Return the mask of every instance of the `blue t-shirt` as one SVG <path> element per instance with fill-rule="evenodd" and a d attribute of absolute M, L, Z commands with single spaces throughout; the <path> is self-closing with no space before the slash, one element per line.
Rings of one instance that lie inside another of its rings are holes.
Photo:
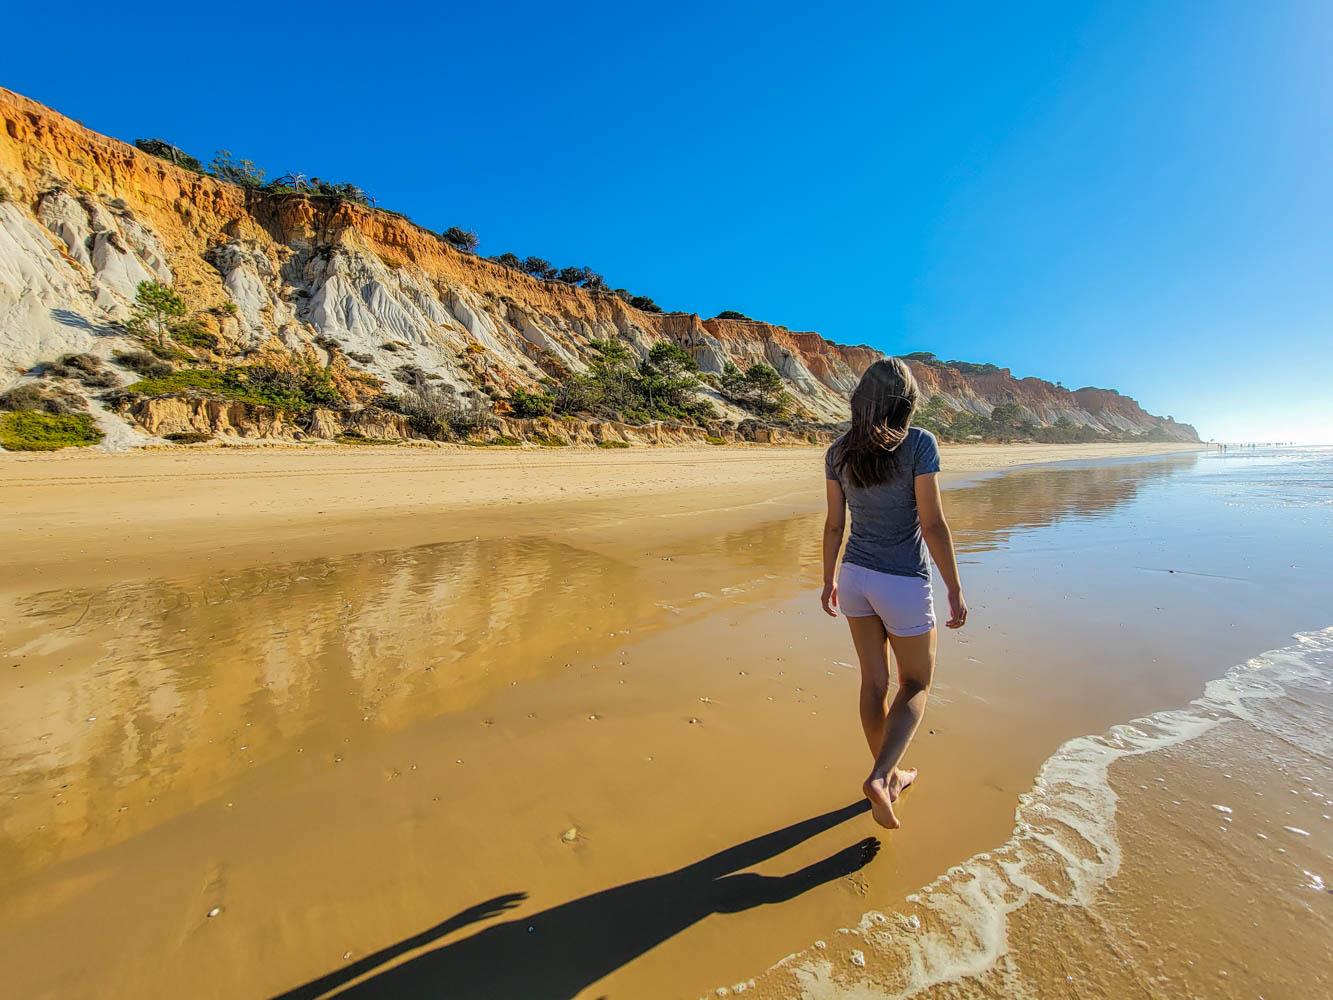
<path fill-rule="evenodd" d="M 915 480 L 917 476 L 939 472 L 940 466 L 938 443 L 933 433 L 913 426 L 898 448 L 898 467 L 885 482 L 869 488 L 854 487 L 836 473 L 832 458 L 842 439 L 838 438 L 825 454 L 826 478 L 841 482 L 851 519 L 850 531 L 842 562 L 889 574 L 930 579 L 928 553 L 921 530 L 915 495 Z"/>

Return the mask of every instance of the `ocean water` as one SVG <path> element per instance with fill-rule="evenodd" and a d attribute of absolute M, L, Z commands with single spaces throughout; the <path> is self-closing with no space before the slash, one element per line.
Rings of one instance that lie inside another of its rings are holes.
<path fill-rule="evenodd" d="M 1200 679 L 1195 697 L 1068 741 L 1045 761 L 1017 805 L 1011 837 L 934 878 L 892 909 L 870 909 L 856 925 L 835 929 L 740 988 L 766 995 L 843 998 L 924 997 L 1212 997 L 1309 998 L 1333 995 L 1333 448 L 1207 453 L 1185 461 L 1100 512 L 1084 504 L 1074 518 L 1014 520 L 1010 532 L 963 531 L 964 575 L 990 579 L 1037 573 L 1086 579 L 1089 596 L 1134 631 L 1175 634 L 1189 642 L 1199 622 L 1208 630 L 1205 659 L 1295 624 L 1304 626 L 1278 647 L 1216 664 L 1212 679 Z M 976 503 L 1021 505 L 1027 491 L 1022 474 L 1009 477 L 1007 496 L 977 491 Z M 1125 684 L 1143 686 L 1144 664 L 1125 663 Z M 1201 670 L 1196 649 L 1178 667 L 1187 678 Z M 1146 668 L 1149 675 L 1173 672 L 1160 655 Z"/>

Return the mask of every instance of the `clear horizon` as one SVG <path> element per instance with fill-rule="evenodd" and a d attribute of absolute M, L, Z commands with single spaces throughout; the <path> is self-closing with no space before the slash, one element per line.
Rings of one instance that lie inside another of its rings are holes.
<path fill-rule="evenodd" d="M 726 309 L 849 344 L 998 364 L 1021 376 L 1113 388 L 1217 441 L 1333 443 L 1333 242 L 1331 96 L 1325 55 L 1333 41 L 1333 9 L 1287 0 L 1258 9 L 1246 4 L 1034 4 L 1016 12 L 973 3 L 945 10 L 854 5 L 815 19 L 795 4 L 674 5 L 669 11 L 590 4 L 554 9 L 521 3 L 497 12 L 406 4 L 374 13 L 334 2 L 316 18 L 275 8 L 243 36 L 216 31 L 216 13 L 151 5 L 131 21 L 96 24 L 105 50 L 138 53 L 142 71 L 106 74 L 93 89 L 35 45 L 11 51 L 3 84 L 118 139 L 164 137 L 207 163 L 220 148 L 253 160 L 273 177 L 291 171 L 359 184 L 386 206 L 435 231 L 457 224 L 480 234 L 482 254 L 537 254 L 559 265 L 590 265 L 615 286 L 706 317 Z M 25 8 L 10 16 L 16 38 L 47 31 L 43 11 Z M 286 59 L 297 39 L 318 70 L 296 71 Z"/>

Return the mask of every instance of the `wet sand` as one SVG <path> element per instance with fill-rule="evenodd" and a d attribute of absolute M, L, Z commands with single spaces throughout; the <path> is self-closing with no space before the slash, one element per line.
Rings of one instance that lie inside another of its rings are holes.
<path fill-rule="evenodd" d="M 788 510 L 808 509 L 821 478 L 820 449 L 799 447 L 731 446 L 718 448 L 526 449 L 327 447 L 140 451 L 128 453 L 64 452 L 40 455 L 0 452 L 0 548 L 8 570 L 50 581 L 122 578 L 136 569 L 158 572 L 197 564 L 248 563 L 270 554 L 291 558 L 341 555 L 488 533 L 498 523 L 530 527 L 610 524 L 663 513 L 710 512 L 740 505 L 794 503 Z M 1181 452 L 1206 446 L 1175 444 L 946 446 L 944 459 L 950 473 L 980 473 L 1029 464 Z M 641 504 L 619 504 L 623 498 L 640 498 Z"/>
<path fill-rule="evenodd" d="M 362 978 L 355 995 L 409 995 L 447 982 L 456 996 L 699 996 L 741 982 L 877 908 L 891 908 L 936 875 L 1011 836 L 1016 801 L 1061 742 L 1191 698 L 1242 651 L 1277 647 L 1312 614 L 1300 576 L 1273 587 L 1270 567 L 1241 582 L 1168 572 L 1197 539 L 1158 539 L 1156 565 L 1089 575 L 1085 553 L 1117 542 L 1093 529 L 1196 462 L 1195 457 L 1024 470 L 952 490 L 947 500 L 964 555 L 974 626 L 942 640 L 940 682 L 913 757 L 924 777 L 904 808 L 905 832 L 885 837 L 854 805 L 868 759 L 855 719 L 856 675 L 845 627 L 817 611 L 819 471 L 810 450 L 598 458 L 595 484 L 571 503 L 553 495 L 580 475 L 543 456 L 520 480 L 488 454 L 441 498 L 438 467 L 290 476 L 292 453 L 246 454 L 222 476 L 190 465 L 168 483 L 154 464 L 175 456 L 126 456 L 126 464 L 66 463 L 81 475 L 5 482 L 22 523 L 5 522 L 6 583 L 0 597 L 2 635 L 0 941 L 19 996 L 314 996 Z M 299 520 L 309 504 L 372 497 L 360 519 L 322 521 L 274 539 L 264 531 Z M 253 539 L 206 537 L 249 512 L 264 522 Z M 478 512 L 456 498 L 506 489 L 514 503 Z M 155 525 L 124 521 L 148 491 Z M 1219 596 L 1243 594 L 1253 614 L 1229 615 Z M 868 865 L 857 844 L 874 835 L 884 844 Z M 243 481 L 244 460 L 276 461 Z"/>

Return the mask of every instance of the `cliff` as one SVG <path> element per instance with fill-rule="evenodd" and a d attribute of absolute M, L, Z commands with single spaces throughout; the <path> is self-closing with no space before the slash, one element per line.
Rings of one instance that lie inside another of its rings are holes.
<path fill-rule="evenodd" d="M 705 374 L 763 361 L 780 372 L 797 413 L 814 422 L 834 423 L 847 417 L 846 395 L 879 352 L 869 347 L 849 347 L 766 323 L 640 311 L 611 293 L 538 278 L 461 250 L 398 214 L 348 201 L 299 193 L 275 194 L 222 182 L 96 133 L 29 99 L 0 88 L 0 391 L 18 383 L 52 382 L 42 366 L 68 353 L 85 353 L 104 359 L 145 345 L 125 328 L 139 282 L 154 278 L 182 296 L 201 338 L 174 361 L 222 369 L 255 362 L 320 366 L 339 392 L 338 413 L 287 420 L 249 404 L 202 406 L 193 390 L 182 407 L 123 402 L 112 412 L 93 402 L 90 410 L 110 447 L 146 444 L 176 425 L 161 414 L 183 414 L 177 430 L 245 436 L 332 436 L 362 426 L 409 428 L 357 413 L 386 389 L 400 388 L 405 370 L 469 396 L 480 388 L 497 401 L 548 376 L 584 371 L 596 357 L 593 341 L 619 340 L 641 359 L 655 343 L 670 341 L 691 353 Z M 984 378 L 918 364 L 924 387 L 954 407 L 984 413 L 999 402 L 1014 400 L 1040 425 L 1064 416 L 1076 424 L 1107 430 L 1189 429 L 1149 416 L 1124 396 L 1091 388 L 1073 394 L 1036 379 Z M 726 427 L 753 415 L 708 388 Z M 138 378 L 113 366 L 105 369 L 123 384 Z M 89 397 L 88 386 L 65 380 L 64 390 Z"/>
<path fill-rule="evenodd" d="M 1147 413 L 1136 401 L 1113 390 L 1089 387 L 1071 390 L 1034 377 L 1018 379 L 1006 367 L 979 373 L 966 373 L 952 363 L 909 361 L 910 366 L 927 397 L 939 397 L 950 409 L 968 411 L 985 417 L 998 405 L 1011 402 L 1018 407 L 1020 418 L 1041 427 L 1051 427 L 1061 420 L 1101 433 L 1153 434 L 1166 440 L 1199 441 L 1193 426 Z"/>

